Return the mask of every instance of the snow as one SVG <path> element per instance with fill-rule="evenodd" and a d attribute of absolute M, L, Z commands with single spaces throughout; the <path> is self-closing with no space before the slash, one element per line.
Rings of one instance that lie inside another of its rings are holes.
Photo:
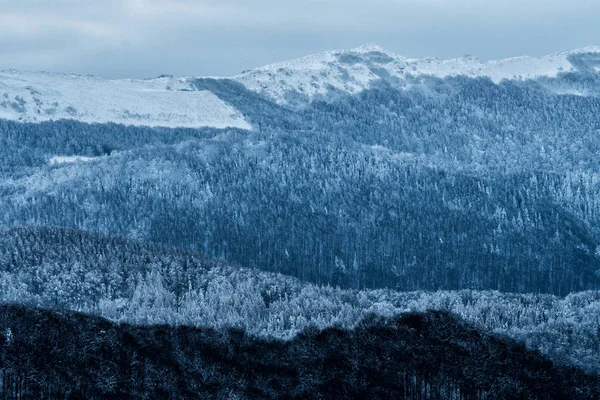
<path fill-rule="evenodd" d="M 575 68 L 568 59 L 573 55 L 591 53 L 600 53 L 600 47 L 588 47 L 567 52 L 557 53 L 538 58 L 526 56 L 516 57 L 500 60 L 482 61 L 475 57 L 469 56 L 446 60 L 434 58 L 411 59 L 390 52 L 376 45 L 366 45 L 351 50 L 333 51 L 310 55 L 299 59 L 286 61 L 265 66 L 233 77 L 250 89 L 263 94 L 280 104 L 288 102 L 286 95 L 290 93 L 301 93 L 309 100 L 321 95 L 327 95 L 333 89 L 347 93 L 357 93 L 370 87 L 384 76 L 388 78 L 395 78 L 397 82 L 406 82 L 409 76 L 422 76 L 429 75 L 442 78 L 453 76 L 488 77 L 497 83 L 505 79 L 533 79 L 541 77 L 556 77 L 559 73 L 573 71 Z M 595 67 L 595 71 L 600 71 L 600 67 Z"/>
<path fill-rule="evenodd" d="M 423 62 L 423 60 L 416 60 L 413 64 L 416 69 L 414 75 L 431 75 L 443 78 L 442 77 L 463 75 L 473 77 L 490 77 L 494 82 L 498 83 L 505 79 L 526 79 L 544 76 L 549 77 L 556 77 L 560 71 L 568 72 L 573 69 L 571 63 L 564 57 L 549 56 L 542 58 L 536 58 L 524 56 L 500 60 L 495 60 L 486 62 L 482 62 L 476 58 L 472 57 L 465 57 L 448 60 L 437 60 L 434 62 Z"/>
<path fill-rule="evenodd" d="M 87 162 L 92 161 L 99 158 L 100 157 L 94 157 L 74 156 L 54 156 L 49 160 L 49 164 L 52 165 L 56 165 L 73 163 L 80 162 Z"/>
<path fill-rule="evenodd" d="M 11 70 L 0 72 L 0 118 L 25 122 L 37 122 L 64 119 L 71 119 L 89 123 L 101 123 L 110 122 L 141 126 L 182 127 L 212 127 L 219 128 L 232 127 L 246 129 L 252 129 L 241 113 L 209 91 L 193 91 L 185 78 L 178 79 L 169 77 L 145 80 L 106 80 L 98 77 L 40 72 L 34 73 Z"/>
<path fill-rule="evenodd" d="M 379 47 L 366 46 L 347 52 L 329 52 L 311 55 L 298 59 L 272 64 L 238 75 L 232 78 L 245 85 L 248 89 L 263 93 L 280 104 L 286 102 L 285 97 L 288 92 L 298 92 L 312 98 L 318 95 L 327 95 L 332 88 L 349 93 L 356 93 L 365 89 L 377 76 L 370 70 L 368 65 L 360 62 L 352 65 L 342 65 L 339 61 L 339 56 L 346 54 L 350 56 L 354 53 L 361 56 L 368 54 L 371 50 L 379 51 Z"/>

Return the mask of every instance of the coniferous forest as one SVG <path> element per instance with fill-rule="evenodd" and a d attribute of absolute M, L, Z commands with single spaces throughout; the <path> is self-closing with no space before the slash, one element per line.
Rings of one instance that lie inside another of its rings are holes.
<path fill-rule="evenodd" d="M 0 119 L 0 399 L 380 398 L 435 399 L 600 399 L 600 78 L 598 54 L 577 54 L 569 59 L 576 68 L 551 77 L 494 81 L 485 77 L 408 76 L 404 81 L 384 74 L 368 89 L 352 95 L 336 89 L 308 101 L 301 92 L 286 93 L 288 103 L 280 103 L 229 79 L 191 79 L 193 90 L 209 91 L 242 113 L 254 129 L 180 128 L 141 127 L 65 120 L 30 123 Z M 69 162 L 53 162 L 57 156 L 81 159 Z"/>

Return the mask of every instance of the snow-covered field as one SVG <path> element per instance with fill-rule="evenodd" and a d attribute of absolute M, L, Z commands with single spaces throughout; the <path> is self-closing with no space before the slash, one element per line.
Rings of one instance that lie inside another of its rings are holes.
<path fill-rule="evenodd" d="M 233 127 L 245 129 L 251 128 L 241 113 L 209 91 L 192 91 L 185 79 L 161 78 L 146 80 L 106 80 L 97 77 L 48 73 L 31 73 L 11 70 L 0 72 L 0 118 L 29 122 L 38 122 L 63 119 L 71 119 L 91 123 L 103 123 L 110 122 L 141 126 L 184 127 L 213 127 L 218 128 Z"/>

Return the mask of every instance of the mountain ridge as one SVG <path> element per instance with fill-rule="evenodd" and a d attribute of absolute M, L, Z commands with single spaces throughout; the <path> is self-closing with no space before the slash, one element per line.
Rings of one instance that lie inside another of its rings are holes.
<path fill-rule="evenodd" d="M 164 76 L 148 79 L 105 79 L 97 76 L 43 72 L 30 72 L 11 69 L 0 71 L 0 118 L 25 122 L 37 122 L 68 119 L 89 123 L 104 123 L 111 122 L 137 126 L 181 127 L 194 128 L 203 127 L 253 129 L 242 113 L 209 90 L 198 90 L 193 83 L 199 77 L 179 77 Z M 482 61 L 472 55 L 449 59 L 427 58 L 408 58 L 389 51 L 375 44 L 368 44 L 353 49 L 328 51 L 266 65 L 229 77 L 212 77 L 218 80 L 226 79 L 234 81 L 280 105 L 295 105 L 326 97 L 336 92 L 354 95 L 370 88 L 379 81 L 391 83 L 400 88 L 414 85 L 414 78 L 429 76 L 440 78 L 463 76 L 473 78 L 488 77 L 496 84 L 505 80 L 552 79 L 563 73 L 575 72 L 582 69 L 592 73 L 600 73 L 600 46 L 590 46 L 540 57 L 523 56 L 497 60 Z M 587 95 L 585 91 L 556 89 L 560 93 Z M 591 60 L 580 58 L 592 54 Z"/>
<path fill-rule="evenodd" d="M 497 84 L 506 79 L 513 80 L 543 78 L 556 78 L 560 72 L 574 72 L 577 68 L 570 59 L 583 54 L 600 54 L 600 46 L 591 46 L 573 50 L 554 53 L 541 57 L 522 56 L 481 62 L 477 57 L 469 56 L 447 59 L 440 59 L 436 57 L 416 58 L 408 58 L 386 50 L 379 45 L 369 44 L 348 50 L 337 50 L 313 54 L 300 58 L 266 65 L 233 77 L 249 88 L 265 95 L 280 104 L 287 103 L 286 94 L 295 91 L 303 93 L 310 99 L 320 95 L 327 95 L 332 87 L 347 93 L 357 93 L 369 88 L 374 81 L 396 79 L 405 82 L 409 76 L 431 76 L 442 78 L 457 76 L 478 77 L 488 77 Z"/>

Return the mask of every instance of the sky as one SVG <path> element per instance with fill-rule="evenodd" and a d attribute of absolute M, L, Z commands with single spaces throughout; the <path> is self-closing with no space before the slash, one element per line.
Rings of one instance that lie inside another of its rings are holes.
<path fill-rule="evenodd" d="M 591 0 L 0 0 L 0 69 L 38 70 L 96 75 L 111 78 L 146 78 L 166 74 L 178 76 L 226 76 L 273 62 L 294 58 L 321 51 L 352 48 L 368 43 L 377 44 L 393 52 L 409 57 L 428 57 L 450 58 L 470 54 L 485 60 L 524 55 L 540 56 L 560 51 L 600 44 L 600 0 Z"/>

